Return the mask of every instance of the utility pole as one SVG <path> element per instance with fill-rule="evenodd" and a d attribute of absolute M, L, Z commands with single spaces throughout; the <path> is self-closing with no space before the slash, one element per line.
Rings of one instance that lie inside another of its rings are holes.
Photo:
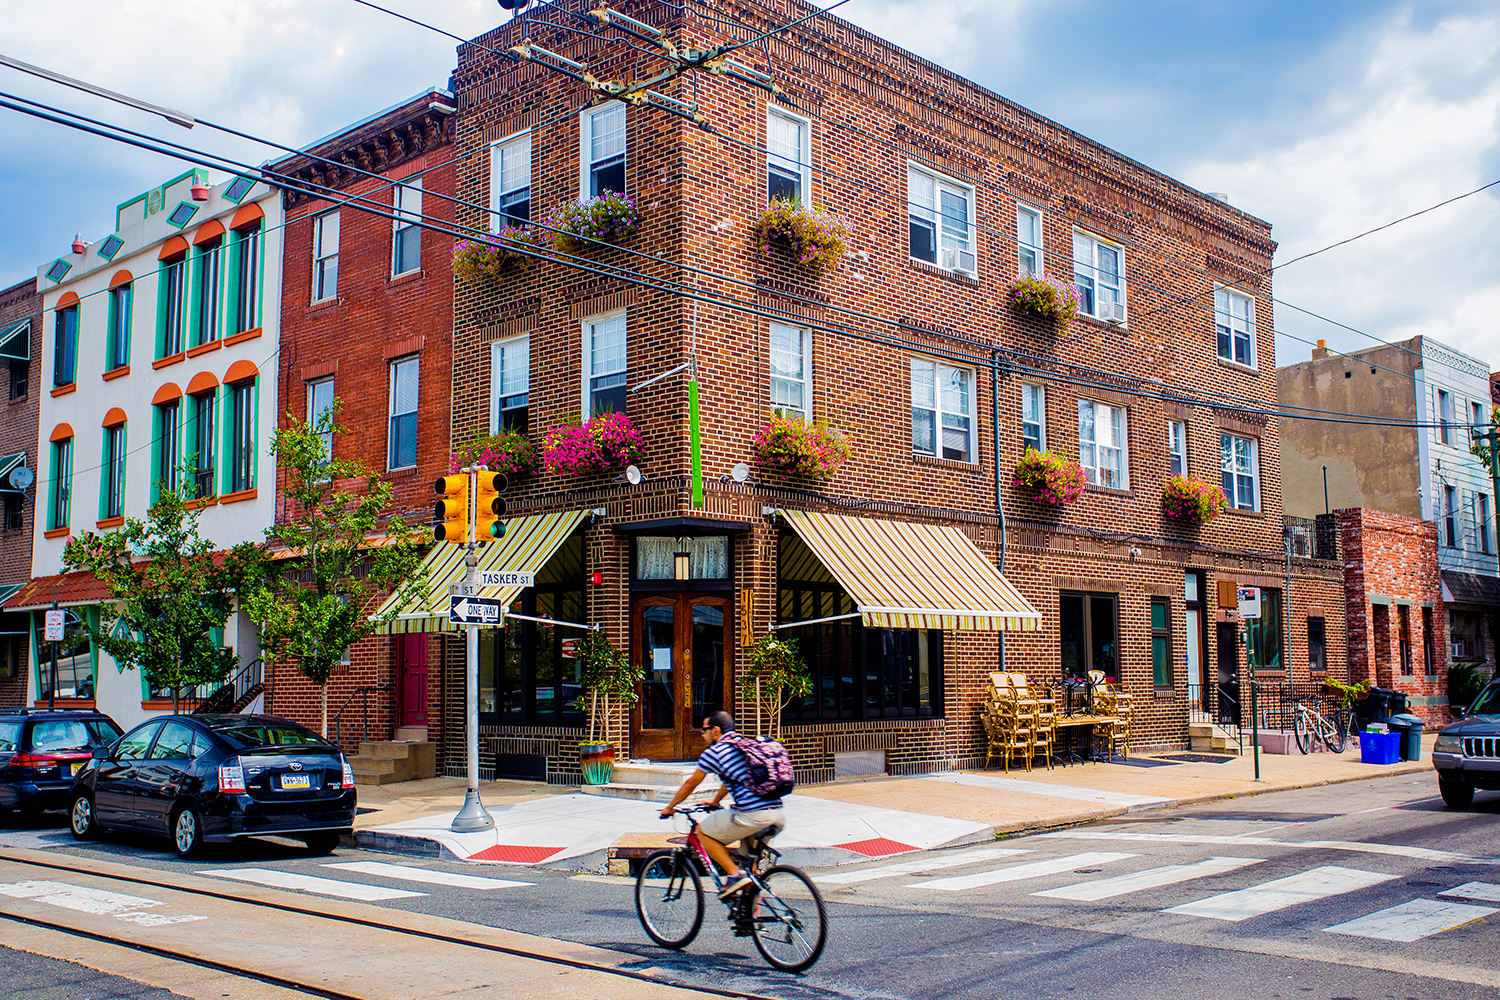
<path fill-rule="evenodd" d="M 451 824 L 453 832 L 472 832 L 494 828 L 494 820 L 482 804 L 479 791 L 478 716 L 478 668 L 479 626 L 470 623 L 466 627 L 466 726 L 467 788 L 463 805 Z M 465 583 L 471 593 L 477 591 L 478 561 L 476 522 L 478 511 L 478 468 L 463 470 L 468 478 L 467 496 L 475 502 L 466 502 L 467 534 L 465 561 L 467 569 Z"/>

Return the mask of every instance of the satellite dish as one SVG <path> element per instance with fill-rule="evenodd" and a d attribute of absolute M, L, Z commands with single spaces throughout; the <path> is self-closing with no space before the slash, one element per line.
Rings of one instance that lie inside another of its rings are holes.
<path fill-rule="evenodd" d="M 33 484 L 35 480 L 35 475 L 33 471 L 26 466 L 22 465 L 13 470 L 10 475 L 10 481 L 14 488 L 18 490 L 25 490 Z"/>
<path fill-rule="evenodd" d="M 731 471 L 731 477 L 737 483 L 742 483 L 746 481 L 749 475 L 749 469 L 748 464 L 742 461 L 735 465 Z"/>
<path fill-rule="evenodd" d="M 626 480 L 632 485 L 639 485 L 642 481 L 643 477 L 641 469 L 637 466 L 632 464 L 628 466 L 625 472 Z"/>

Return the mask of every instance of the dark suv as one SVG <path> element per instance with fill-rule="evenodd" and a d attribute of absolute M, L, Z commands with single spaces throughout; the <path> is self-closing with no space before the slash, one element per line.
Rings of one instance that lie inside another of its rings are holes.
<path fill-rule="evenodd" d="M 1462 717 L 1440 730 L 1433 748 L 1432 758 L 1439 780 L 1439 788 L 1446 805 L 1461 808 L 1471 804 L 1476 789 L 1500 790 L 1500 680 L 1489 684 L 1464 712 Z"/>
<path fill-rule="evenodd" d="M 95 747 L 110 745 L 121 736 L 123 730 L 108 716 L 92 710 L 23 709 L 18 712 L 0 713 L 0 815 L 16 810 L 27 812 L 68 808 L 73 777 L 85 768 Z"/>

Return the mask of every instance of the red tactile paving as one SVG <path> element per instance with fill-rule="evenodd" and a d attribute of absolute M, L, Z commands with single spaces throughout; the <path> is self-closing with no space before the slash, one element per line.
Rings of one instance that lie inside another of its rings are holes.
<path fill-rule="evenodd" d="M 876 857 L 918 850 L 915 846 L 902 843 L 885 838 L 876 838 L 867 840 L 839 844 L 834 846 L 866 855 L 872 857 Z"/>
<path fill-rule="evenodd" d="M 542 862 L 564 849 L 559 847 L 544 847 L 513 845 L 496 845 L 470 856 L 468 860 L 481 861 L 498 861 L 531 864 Z"/>

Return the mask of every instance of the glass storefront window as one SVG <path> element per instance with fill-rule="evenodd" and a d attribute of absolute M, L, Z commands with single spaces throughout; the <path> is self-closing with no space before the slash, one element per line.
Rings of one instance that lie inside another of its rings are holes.
<path fill-rule="evenodd" d="M 1262 588 L 1261 589 L 1261 618 L 1246 620 L 1247 652 L 1247 662 L 1258 671 L 1276 671 L 1282 669 L 1282 593 L 1278 588 Z"/>
<path fill-rule="evenodd" d="M 1062 677 L 1070 679 L 1085 679 L 1091 670 L 1103 671 L 1107 683 L 1117 683 L 1118 633 L 1118 600 L 1116 595 L 1072 593 L 1060 593 L 1059 610 L 1060 642 L 1060 662 Z"/>
<path fill-rule="evenodd" d="M 582 725 L 585 717 L 577 702 L 582 693 L 581 666 L 564 642 L 584 635 L 581 629 L 514 620 L 501 629 L 480 629 L 479 708 L 482 723 L 497 724 Z M 574 623 L 586 623 L 586 608 L 583 578 L 584 560 L 583 535 L 571 536 L 537 574 L 535 587 L 524 591 L 508 608 L 513 613 Z"/>
<path fill-rule="evenodd" d="M 56 644 L 56 670 L 57 688 L 55 697 L 69 699 L 90 699 L 96 697 L 93 659 L 87 625 L 82 620 L 76 620 L 85 609 L 68 610 L 69 623 L 66 627 L 63 640 Z M 53 644 L 45 640 L 45 611 L 34 612 L 37 647 L 35 662 L 37 666 L 39 698 L 45 699 L 51 696 Z"/>

